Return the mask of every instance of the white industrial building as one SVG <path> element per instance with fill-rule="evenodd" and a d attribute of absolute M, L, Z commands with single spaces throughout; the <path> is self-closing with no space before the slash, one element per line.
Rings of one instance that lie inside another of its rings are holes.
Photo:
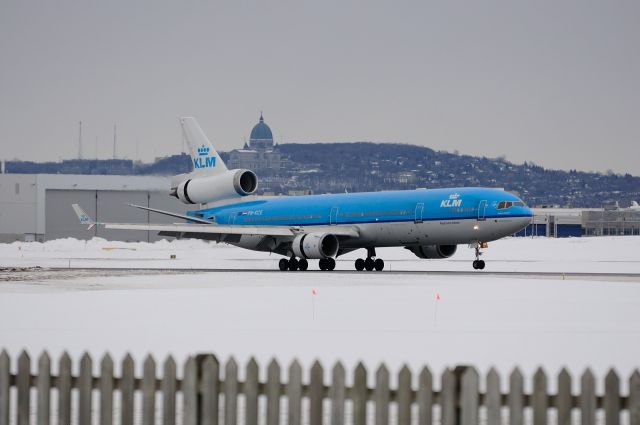
<path fill-rule="evenodd" d="M 157 232 L 112 230 L 96 227 L 89 231 L 79 222 L 70 205 L 77 202 L 90 216 L 99 221 L 107 221 L 137 223 L 172 223 L 180 220 L 131 207 L 127 204 L 134 204 L 178 212 L 185 212 L 188 207 L 169 195 L 170 178 L 155 176 L 115 176 L 93 175 L 31 174 L 0 174 L 0 242 L 25 241 L 41 241 L 69 237 L 81 239 L 89 239 L 95 236 L 111 240 L 132 241 L 154 241 L 159 239 Z"/>

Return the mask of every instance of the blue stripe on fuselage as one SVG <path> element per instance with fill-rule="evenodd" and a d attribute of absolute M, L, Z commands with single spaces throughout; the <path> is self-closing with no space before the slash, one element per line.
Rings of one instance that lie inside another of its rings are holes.
<path fill-rule="evenodd" d="M 479 215 L 485 218 L 530 217 L 532 212 L 526 207 L 515 206 L 507 209 L 496 210 L 499 201 L 520 201 L 518 197 L 500 189 L 478 188 L 451 188 L 449 189 L 421 189 L 415 190 L 296 196 L 287 196 L 255 200 L 188 212 L 188 215 L 213 219 L 219 224 L 252 225 L 302 226 L 336 224 L 357 224 L 381 222 L 402 222 L 419 220 L 423 221 L 477 219 Z"/>

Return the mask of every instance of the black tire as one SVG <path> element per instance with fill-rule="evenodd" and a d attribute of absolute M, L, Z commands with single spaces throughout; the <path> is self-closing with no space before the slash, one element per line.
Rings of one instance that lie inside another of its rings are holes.
<path fill-rule="evenodd" d="M 365 260 L 365 268 L 367 271 L 371 271 L 374 269 L 375 265 L 374 260 L 370 257 Z"/>
<path fill-rule="evenodd" d="M 332 271 L 335 269 L 336 263 L 334 259 L 332 258 L 327 258 L 326 261 L 327 270 Z"/>
<path fill-rule="evenodd" d="M 290 271 L 294 271 L 298 270 L 299 261 L 294 258 L 289 261 L 289 269 Z"/>
<path fill-rule="evenodd" d="M 485 268 L 485 264 L 484 260 L 479 260 L 478 265 L 478 269 L 483 270 Z"/>
<path fill-rule="evenodd" d="M 298 262 L 298 269 L 302 271 L 306 271 L 308 268 L 308 261 L 305 259 L 300 259 Z"/>
<path fill-rule="evenodd" d="M 282 271 L 288 270 L 289 266 L 289 262 L 287 259 L 283 258 L 279 260 L 279 269 Z"/>
<path fill-rule="evenodd" d="M 473 268 L 477 270 L 478 268 L 478 260 L 474 260 L 472 264 Z"/>
<path fill-rule="evenodd" d="M 320 270 L 325 271 L 327 269 L 326 264 L 326 263 L 325 259 L 320 259 L 319 262 L 319 266 Z"/>
<path fill-rule="evenodd" d="M 365 262 L 363 259 L 359 258 L 360 259 L 355 260 L 355 268 L 357 271 L 361 271 L 364 270 L 365 266 Z"/>
<path fill-rule="evenodd" d="M 381 259 L 379 258 L 374 261 L 374 266 L 376 271 L 382 271 L 384 268 L 384 261 Z"/>

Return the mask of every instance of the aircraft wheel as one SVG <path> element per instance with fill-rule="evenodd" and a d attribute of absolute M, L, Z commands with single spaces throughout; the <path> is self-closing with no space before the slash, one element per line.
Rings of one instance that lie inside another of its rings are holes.
<path fill-rule="evenodd" d="M 335 259 L 331 258 L 327 258 L 326 261 L 327 270 L 332 271 L 335 269 L 336 264 Z"/>
<path fill-rule="evenodd" d="M 374 266 L 376 271 L 382 271 L 384 268 L 384 261 L 381 259 L 379 258 L 374 261 Z"/>
<path fill-rule="evenodd" d="M 371 271 L 374 269 L 375 265 L 374 260 L 370 257 L 368 257 L 365 261 L 365 268 L 367 271 Z"/>
<path fill-rule="evenodd" d="M 472 264 L 473 268 L 477 270 L 478 268 L 478 260 L 474 260 Z"/>
<path fill-rule="evenodd" d="M 308 261 L 305 259 L 300 259 L 298 262 L 298 266 L 299 270 L 304 271 L 306 271 L 308 268 Z"/>
<path fill-rule="evenodd" d="M 479 260 L 478 263 L 478 269 L 483 270 L 485 268 L 485 264 L 484 260 Z"/>
<path fill-rule="evenodd" d="M 288 270 L 289 266 L 289 262 L 287 259 L 283 258 L 279 260 L 279 269 L 282 271 Z"/>
<path fill-rule="evenodd" d="M 290 260 L 289 261 L 289 269 L 290 271 L 294 271 L 298 270 L 298 267 L 299 263 L 297 259 L 293 258 Z"/>
<path fill-rule="evenodd" d="M 365 266 L 365 262 L 363 259 L 359 258 L 360 259 L 355 260 L 355 268 L 357 271 L 361 271 L 364 270 Z"/>
<path fill-rule="evenodd" d="M 327 270 L 326 263 L 325 259 L 320 259 L 319 262 L 319 266 L 320 270 L 324 271 Z"/>

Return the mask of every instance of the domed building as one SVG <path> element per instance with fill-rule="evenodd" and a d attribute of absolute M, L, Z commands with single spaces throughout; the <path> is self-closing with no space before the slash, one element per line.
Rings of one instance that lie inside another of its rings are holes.
<path fill-rule="evenodd" d="M 282 158 L 274 145 L 273 135 L 269 126 L 265 122 L 261 112 L 259 121 L 253 128 L 250 133 L 249 142 L 245 144 L 244 149 L 234 150 L 229 153 L 228 167 L 232 169 L 239 168 L 245 168 L 254 171 L 269 171 L 278 172 L 282 167 Z"/>
<path fill-rule="evenodd" d="M 261 113 L 259 121 L 253 128 L 250 134 L 249 145 L 247 146 L 251 149 L 268 149 L 273 148 L 274 143 L 271 129 L 264 121 L 263 115 Z"/>

